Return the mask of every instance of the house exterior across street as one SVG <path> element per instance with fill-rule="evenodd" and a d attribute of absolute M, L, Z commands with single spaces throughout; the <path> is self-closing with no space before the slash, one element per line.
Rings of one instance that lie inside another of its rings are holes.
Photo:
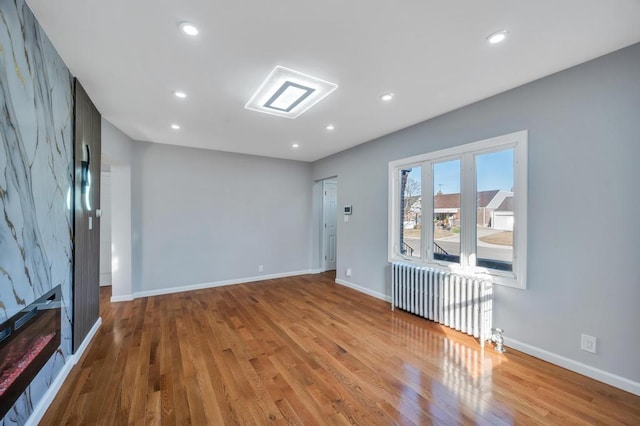
<path fill-rule="evenodd" d="M 500 230 L 512 231 L 514 222 L 513 219 L 513 192 L 501 190 L 478 191 L 477 204 L 477 225 Z M 444 224 L 445 222 L 451 226 L 459 226 L 460 222 L 460 193 L 454 193 L 446 194 L 439 192 L 434 195 L 434 220 L 439 224 Z M 418 198 L 405 213 L 405 221 L 414 221 L 422 214 L 421 203 L 421 198 Z"/>

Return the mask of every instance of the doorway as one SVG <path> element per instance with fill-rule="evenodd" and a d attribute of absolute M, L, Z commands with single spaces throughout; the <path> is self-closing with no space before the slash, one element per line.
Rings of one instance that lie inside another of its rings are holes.
<path fill-rule="evenodd" d="M 321 253 L 323 260 L 323 270 L 326 271 L 336 270 L 337 238 L 337 179 L 331 178 L 322 181 L 322 242 Z"/>
<path fill-rule="evenodd" d="M 100 253 L 99 280 L 100 286 L 112 286 L 112 255 L 111 226 L 111 176 L 110 165 L 103 162 L 101 167 L 100 196 L 101 217 L 100 236 Z"/>

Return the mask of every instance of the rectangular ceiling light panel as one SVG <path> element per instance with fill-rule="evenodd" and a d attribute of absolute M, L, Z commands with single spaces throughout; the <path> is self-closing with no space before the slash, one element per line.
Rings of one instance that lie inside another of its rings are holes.
<path fill-rule="evenodd" d="M 245 106 L 246 109 L 289 118 L 296 118 L 335 90 L 339 86 L 335 84 L 280 66 L 276 66 Z"/>

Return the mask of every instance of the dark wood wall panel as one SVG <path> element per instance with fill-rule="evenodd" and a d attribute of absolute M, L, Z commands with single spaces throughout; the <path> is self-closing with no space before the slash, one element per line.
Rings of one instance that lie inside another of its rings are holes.
<path fill-rule="evenodd" d="M 74 79 L 74 161 L 75 165 L 74 178 L 74 261 L 73 306 L 73 352 L 75 353 L 99 317 L 99 292 L 100 220 L 96 212 L 100 206 L 101 118 L 100 114 L 77 79 Z M 89 173 L 83 180 L 83 161 L 89 160 L 88 169 Z M 88 157 L 85 144 L 88 148 Z M 87 202 L 87 189 L 89 194 Z M 86 187 L 88 180 L 90 185 Z"/>

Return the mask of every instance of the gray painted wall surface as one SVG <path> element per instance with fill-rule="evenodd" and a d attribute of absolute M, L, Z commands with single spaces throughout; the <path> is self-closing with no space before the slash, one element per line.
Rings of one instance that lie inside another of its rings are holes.
<path fill-rule="evenodd" d="M 102 116 L 101 126 L 102 150 L 102 162 L 111 165 L 131 165 L 132 149 L 132 145 L 134 141 L 107 120 Z"/>
<path fill-rule="evenodd" d="M 111 274 L 112 298 L 121 300 L 130 298 L 132 294 L 132 240 L 131 223 L 132 219 L 131 202 L 131 178 L 132 146 L 134 141 L 109 122 L 103 118 L 101 127 L 102 133 L 102 159 L 109 167 L 111 171 L 110 201 L 111 212 L 110 216 L 111 222 L 111 259 L 115 261 Z"/>
<path fill-rule="evenodd" d="M 133 146 L 132 177 L 133 291 L 137 292 L 265 275 L 309 270 L 311 224 L 311 165 L 307 163 L 140 142 L 135 142 Z M 264 272 L 258 273 L 258 265 L 264 265 Z"/>
<path fill-rule="evenodd" d="M 349 223 L 338 222 L 338 264 L 337 277 L 380 293 L 390 295 L 389 270 L 387 259 L 387 177 L 389 161 L 525 129 L 529 130 L 528 290 L 519 290 L 502 287 L 496 289 L 494 324 L 505 329 L 507 337 L 636 381 L 640 381 L 640 334 L 637 327 L 640 322 L 640 276 L 637 266 L 640 253 L 640 198 L 638 194 L 640 173 L 640 43 L 624 49 L 316 162 L 313 166 L 313 180 L 336 175 L 339 180 L 339 206 L 353 204 L 354 212 Z M 598 354 L 590 354 L 579 350 L 581 332 L 598 336 Z M 346 267 L 354 269 L 351 277 L 344 276 Z"/>

